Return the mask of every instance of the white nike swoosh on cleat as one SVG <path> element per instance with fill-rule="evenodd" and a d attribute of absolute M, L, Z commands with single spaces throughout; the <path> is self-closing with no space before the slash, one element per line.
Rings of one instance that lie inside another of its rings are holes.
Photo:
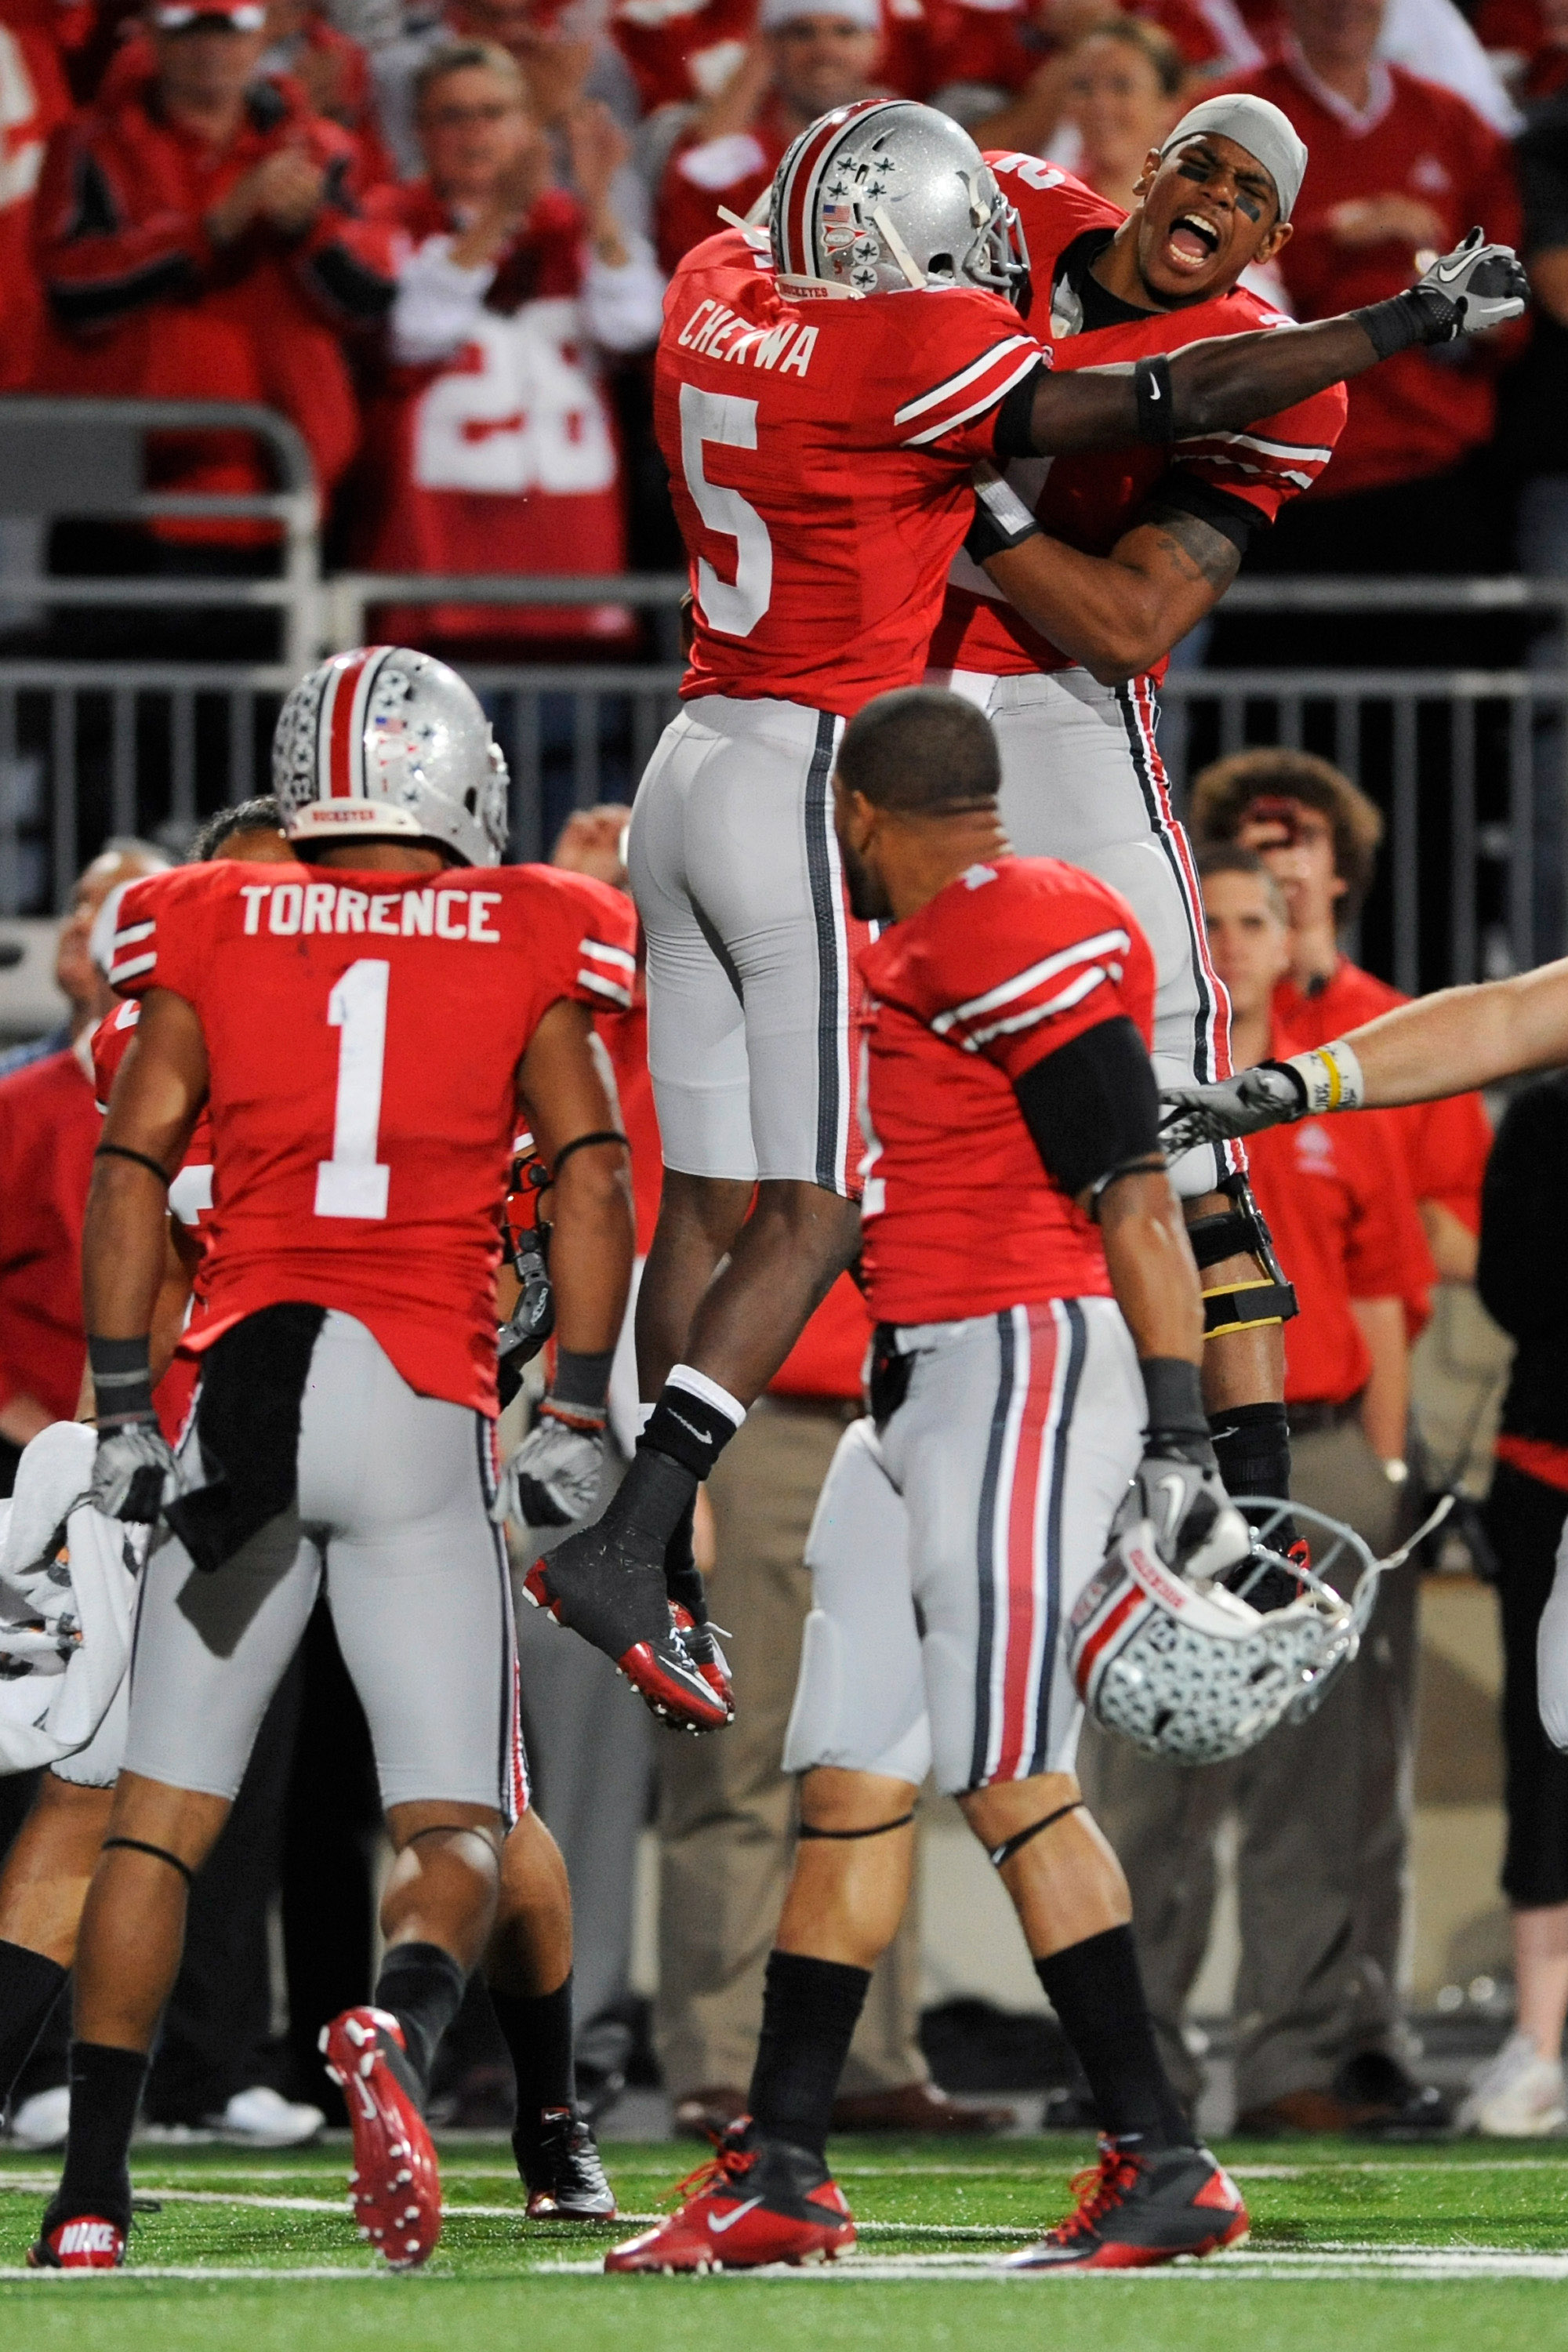
<path fill-rule="evenodd" d="M 758 2195 L 739 2205 L 729 2214 L 721 2219 L 716 2215 L 709 2215 L 708 2227 L 712 2233 L 721 2234 L 731 2229 L 748 2212 L 763 2202 L 762 2196 Z"/>

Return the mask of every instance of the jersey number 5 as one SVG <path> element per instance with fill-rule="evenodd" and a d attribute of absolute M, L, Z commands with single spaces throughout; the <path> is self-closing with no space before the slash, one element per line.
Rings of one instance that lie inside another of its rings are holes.
<path fill-rule="evenodd" d="M 737 553 L 734 582 L 723 583 L 705 558 L 698 558 L 697 596 L 710 626 L 721 633 L 742 638 L 748 636 L 769 608 L 773 579 L 773 551 L 766 523 L 754 508 L 735 488 L 709 482 L 704 470 L 703 443 L 753 451 L 757 446 L 758 402 L 681 384 L 679 395 L 682 467 L 690 496 L 708 529 L 736 541 Z"/>
<path fill-rule="evenodd" d="M 341 1031 L 331 1159 L 318 1163 L 314 1213 L 319 1216 L 384 1220 L 387 1214 L 390 1168 L 376 1161 L 383 1089 L 390 963 L 383 960 L 357 960 L 332 987 L 328 1002 L 328 1023 Z"/>

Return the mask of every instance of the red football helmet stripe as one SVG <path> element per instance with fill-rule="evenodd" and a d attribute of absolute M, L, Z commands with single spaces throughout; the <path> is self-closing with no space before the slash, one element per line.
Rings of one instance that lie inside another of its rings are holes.
<path fill-rule="evenodd" d="M 1135 1581 L 1083 1643 L 1076 1662 L 1075 1678 L 1080 1697 L 1087 1700 L 1094 1677 L 1094 1672 L 1102 1653 L 1123 1626 L 1131 1614 L 1148 1600 Z"/>

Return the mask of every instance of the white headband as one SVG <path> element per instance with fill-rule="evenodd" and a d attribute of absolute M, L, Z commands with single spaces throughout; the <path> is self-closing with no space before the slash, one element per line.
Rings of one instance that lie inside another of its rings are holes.
<path fill-rule="evenodd" d="M 1239 93 L 1213 97 L 1199 103 L 1183 117 L 1159 150 L 1162 159 L 1188 140 L 1205 134 L 1227 137 L 1243 148 L 1262 165 L 1274 182 L 1281 221 L 1289 220 L 1308 164 L 1308 151 L 1287 115 L 1270 101 L 1256 96 Z"/>

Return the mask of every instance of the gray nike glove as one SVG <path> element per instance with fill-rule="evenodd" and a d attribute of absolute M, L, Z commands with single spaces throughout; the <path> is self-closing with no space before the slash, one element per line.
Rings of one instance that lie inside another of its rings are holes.
<path fill-rule="evenodd" d="M 517 1448 L 506 1466 L 490 1515 L 498 1525 L 510 1520 L 534 1529 L 554 1528 L 588 1519 L 598 1499 L 605 1455 L 606 1416 L 546 1397 L 535 1426 Z"/>
<path fill-rule="evenodd" d="M 1194 1581 L 1213 1581 L 1246 1558 L 1251 1549 L 1251 1531 L 1240 1512 L 1231 1504 L 1210 1449 L 1154 1433 L 1111 1525 L 1112 1542 L 1131 1526 L 1146 1519 L 1152 1528 L 1156 1549 L 1165 1566 Z M 1200 1458 L 1205 1449 L 1210 1453 L 1206 1463 Z"/>
<path fill-rule="evenodd" d="M 1264 1062 L 1226 1079 L 1201 1086 L 1163 1089 L 1160 1140 L 1168 1160 L 1197 1146 L 1248 1136 L 1276 1125 L 1294 1122 L 1306 1115 L 1309 1108 L 1307 1090 L 1299 1075 L 1286 1063 Z"/>
<path fill-rule="evenodd" d="M 175 1485 L 174 1454 L 154 1420 L 125 1423 L 100 1432 L 87 1496 L 91 1507 L 109 1518 L 153 1526 Z"/>
<path fill-rule="evenodd" d="M 1479 226 L 1455 248 L 1433 264 L 1415 287 L 1399 295 L 1351 314 L 1363 326 L 1380 360 L 1417 345 L 1442 345 L 1499 327 L 1521 316 L 1528 306 L 1530 291 L 1525 271 L 1510 247 L 1487 243 Z"/>

